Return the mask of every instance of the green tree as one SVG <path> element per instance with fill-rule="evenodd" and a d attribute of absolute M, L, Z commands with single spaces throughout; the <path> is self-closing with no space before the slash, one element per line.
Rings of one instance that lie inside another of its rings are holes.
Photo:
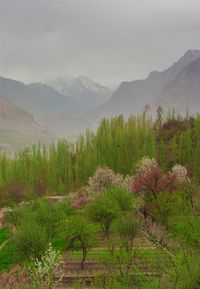
<path fill-rule="evenodd" d="M 131 253 L 133 250 L 134 240 L 137 235 L 139 231 L 140 226 L 139 223 L 134 214 L 130 213 L 128 213 L 121 218 L 120 218 L 117 224 L 117 231 L 119 235 L 121 243 L 121 244 L 125 249 L 127 252 L 128 253 L 132 254 Z"/>
<path fill-rule="evenodd" d="M 80 250 L 81 248 L 82 254 L 81 267 L 83 270 L 84 266 L 84 263 L 86 259 L 89 248 L 93 247 L 95 243 L 95 241 L 96 227 L 92 224 L 90 224 L 83 216 L 77 215 L 75 215 L 68 218 L 64 228 L 63 229 L 63 235 L 66 241 L 66 250 Z"/>
<path fill-rule="evenodd" d="M 44 228 L 48 235 L 49 239 L 51 239 L 55 236 L 60 223 L 62 220 L 62 210 L 59 210 L 59 207 L 55 204 L 47 200 L 38 199 L 34 204 L 33 202 L 33 210 L 35 214 L 36 221 Z"/>
<path fill-rule="evenodd" d="M 93 222 L 98 223 L 101 225 L 105 237 L 109 238 L 111 225 L 115 219 L 117 219 L 121 214 L 121 210 L 117 202 L 113 202 L 113 198 L 111 197 L 109 193 L 106 192 L 99 195 L 89 204 L 87 208 L 87 212 L 89 217 Z"/>

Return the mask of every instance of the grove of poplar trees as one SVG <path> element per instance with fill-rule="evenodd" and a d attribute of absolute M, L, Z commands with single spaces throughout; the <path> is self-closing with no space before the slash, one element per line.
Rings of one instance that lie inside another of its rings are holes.
<path fill-rule="evenodd" d="M 137 117 L 131 116 L 127 119 L 122 116 L 115 117 L 109 120 L 104 118 L 99 127 L 95 133 L 88 131 L 78 139 L 76 143 L 71 143 L 63 139 L 57 143 L 46 146 L 42 146 L 38 145 L 31 148 L 27 148 L 17 153 L 11 158 L 2 153 L 0 156 L 0 204 L 4 204 L 8 200 L 12 199 L 18 201 L 36 196 L 62 194 L 68 193 L 86 184 L 88 179 L 94 172 L 98 165 L 107 166 L 115 171 L 125 175 L 133 175 L 138 161 L 144 156 L 155 157 L 161 165 L 166 168 L 174 164 L 179 163 L 187 167 L 191 176 L 195 178 L 200 178 L 200 116 L 183 118 L 173 115 L 153 120 L 144 113 Z"/>

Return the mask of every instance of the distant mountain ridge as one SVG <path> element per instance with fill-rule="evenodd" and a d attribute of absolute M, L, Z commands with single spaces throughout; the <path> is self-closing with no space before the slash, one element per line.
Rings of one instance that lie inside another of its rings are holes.
<path fill-rule="evenodd" d="M 80 105 L 87 107 L 87 109 L 90 108 L 97 106 L 103 103 L 108 100 L 111 96 L 113 92 L 112 90 L 96 82 L 85 76 L 80 76 L 76 78 L 72 77 L 61 78 L 53 80 L 47 82 L 47 84 L 51 86 L 60 92 L 75 99 Z"/>
<path fill-rule="evenodd" d="M 24 83 L 17 81 L 0 77 L 0 95 L 7 97 L 10 100 L 17 105 L 34 115 L 34 117 L 38 118 L 58 110 L 64 110 L 68 112 L 76 114 L 82 109 L 75 100 L 60 93 L 54 89 L 44 84 L 37 83 L 35 84 L 25 85 Z"/>
<path fill-rule="evenodd" d="M 50 84 L 35 83 L 28 85 L 12 80 L 6 79 L 0 76 L 0 95 L 5 96 L 15 104 L 30 112 L 50 133 L 58 138 L 67 138 L 73 140 L 88 128 L 95 129 L 100 121 L 103 117 L 109 117 L 121 114 L 127 116 L 131 114 L 138 114 L 142 112 L 147 104 L 151 106 L 151 113 L 155 113 L 157 106 L 160 105 L 166 110 L 174 108 L 179 112 L 184 114 L 187 110 L 192 113 L 200 112 L 200 50 L 189 50 L 176 62 L 164 71 L 154 71 L 150 73 L 146 79 L 131 81 L 133 82 L 122 82 L 118 89 L 109 97 L 111 91 L 103 86 L 85 77 L 61 79 L 55 80 Z"/>
<path fill-rule="evenodd" d="M 0 151 L 2 147 L 7 147 L 12 150 L 16 146 L 23 146 L 32 144 L 40 142 L 45 143 L 49 142 L 56 138 L 50 135 L 44 127 L 36 122 L 31 114 L 27 112 L 11 102 L 6 98 L 0 95 Z"/>
<path fill-rule="evenodd" d="M 14 129 L 22 131 L 31 135 L 36 135 L 40 136 L 46 133 L 45 129 L 36 122 L 31 114 L 20 108 L 4 97 L 0 96 L 0 128 L 5 129 Z"/>
<path fill-rule="evenodd" d="M 88 122 L 86 117 L 82 118 L 83 115 L 96 105 L 102 103 L 110 97 L 112 93 L 110 89 L 103 86 L 84 76 L 76 78 L 68 78 L 68 83 L 64 82 L 65 93 L 63 93 L 63 82 L 58 83 L 57 81 L 54 81 L 54 87 L 44 83 L 32 83 L 27 85 L 19 81 L 14 80 L 2 77 L 0 77 L 0 95 L 7 98 L 14 105 L 22 109 L 21 111 L 23 111 L 33 115 L 33 117 L 55 137 L 75 139 L 75 137 L 87 127 Z M 26 128 L 20 127 L 23 135 L 32 130 L 33 126 L 28 127 Z"/>
<path fill-rule="evenodd" d="M 82 107 L 71 97 L 63 94 L 54 89 L 54 88 L 42 83 L 33 83 L 28 85 L 28 86 L 34 94 L 35 96 L 34 102 L 35 106 L 35 108 L 32 114 L 39 117 L 48 115 L 48 114 L 56 112 L 62 112 L 71 113 L 76 115 L 82 113 Z M 31 110 L 31 108 L 27 108 L 27 110 Z"/>
<path fill-rule="evenodd" d="M 185 67 L 179 72 L 175 78 L 171 80 L 166 87 L 162 90 L 158 96 L 154 101 L 152 106 L 156 106 L 160 105 L 166 110 L 173 106 L 177 112 L 184 114 L 188 111 L 190 113 L 195 113 L 200 112 L 200 56 L 198 59 L 192 62 L 186 67 Z"/>
<path fill-rule="evenodd" d="M 66 86 L 62 89 L 57 85 L 57 89 L 51 86 L 44 83 L 34 83 L 27 85 L 19 81 L 14 80 L 0 77 L 0 95 L 7 97 L 10 100 L 17 105 L 34 115 L 35 118 L 41 118 L 46 116 L 52 113 L 58 112 L 62 112 L 71 114 L 75 116 L 81 115 L 87 112 L 94 106 L 102 103 L 110 97 L 112 93 L 112 91 L 89 79 L 85 77 L 81 77 L 76 79 L 73 79 L 71 84 L 69 84 L 67 89 L 67 93 L 63 93 L 63 91 L 66 92 Z"/>
<path fill-rule="evenodd" d="M 115 115 L 122 114 L 127 115 L 132 114 L 136 114 L 142 112 L 144 108 L 147 104 L 151 105 L 153 103 L 155 107 L 157 97 L 159 98 L 159 102 L 156 104 L 161 104 L 161 93 L 166 86 L 170 85 L 171 81 L 185 68 L 192 62 L 197 60 L 200 56 L 200 50 L 189 50 L 175 63 L 167 69 L 161 72 L 155 71 L 151 72 L 147 78 L 142 80 L 137 80 L 130 82 L 122 82 L 118 89 L 114 93 L 110 99 L 107 102 L 93 110 L 90 111 L 87 116 L 91 119 L 100 119 L 103 117 L 109 117 Z M 172 96 L 171 101 L 168 108 L 173 107 L 175 103 Z"/>
<path fill-rule="evenodd" d="M 59 133 L 59 137 L 63 135 L 71 135 L 75 132 L 77 134 L 82 132 L 87 128 L 95 129 L 100 121 L 103 117 L 110 117 L 116 115 L 123 114 L 127 116 L 131 114 L 140 114 L 144 109 L 145 105 L 149 104 L 151 108 L 151 113 L 155 113 L 157 106 L 160 105 L 166 110 L 174 107 L 178 112 L 185 113 L 188 108 L 192 113 L 200 110 L 200 82 L 198 79 L 198 66 L 200 54 L 200 50 L 189 50 L 176 62 L 166 70 L 160 72 L 156 71 L 151 72 L 146 79 L 129 82 L 122 82 L 118 89 L 113 94 L 110 99 L 103 104 L 91 109 L 87 114 L 80 118 L 80 117 L 74 119 L 70 118 L 70 121 L 64 121 L 65 118 L 59 114 L 55 115 L 49 115 L 47 119 L 43 122 L 49 129 L 53 128 Z M 68 123 L 66 129 L 64 124 L 66 124 Z M 51 125 L 47 125 L 48 122 Z"/>

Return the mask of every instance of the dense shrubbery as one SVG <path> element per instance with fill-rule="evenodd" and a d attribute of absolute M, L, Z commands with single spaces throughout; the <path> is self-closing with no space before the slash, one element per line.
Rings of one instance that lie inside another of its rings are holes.
<path fill-rule="evenodd" d="M 58 234 L 58 229 L 64 218 L 72 212 L 67 203 L 54 205 L 48 201 L 44 200 L 38 200 L 28 204 L 26 204 L 20 207 L 14 207 L 11 211 L 7 213 L 6 220 L 7 225 L 12 229 L 11 236 L 14 249 L 13 252 L 17 260 L 21 261 L 36 257 L 40 258 L 47 247 L 48 243 Z"/>
<path fill-rule="evenodd" d="M 195 250 L 199 250 L 199 234 L 200 226 L 199 218 L 195 214 L 189 191 L 182 188 L 174 192 L 167 190 L 157 193 L 156 198 L 145 198 L 141 199 L 144 195 L 135 196 L 129 191 L 120 186 L 110 186 L 99 194 L 90 192 L 90 199 L 83 206 L 74 208 L 73 201 L 65 201 L 53 204 L 48 201 L 40 199 L 20 206 L 7 213 L 7 222 L 12 229 L 13 250 L 18 261 L 32 262 L 32 274 L 29 273 L 29 288 L 37 288 L 38 284 L 43 284 L 43 288 L 51 288 L 47 286 L 52 283 L 53 277 L 58 271 L 58 253 L 50 248 L 51 253 L 47 257 L 49 242 L 55 243 L 60 239 L 64 245 L 61 249 L 71 252 L 75 250 L 83 252 L 79 266 L 83 267 L 91 248 L 98 244 L 97 239 L 104 241 L 104 248 L 107 247 L 107 255 L 106 260 L 114 273 L 114 277 L 108 277 L 106 283 L 96 288 L 132 288 L 135 281 L 131 276 L 141 270 L 137 265 L 138 253 L 134 245 L 134 241 L 143 226 L 137 215 L 139 205 L 151 203 L 153 207 L 153 219 L 167 228 L 167 237 L 175 241 L 172 252 L 167 253 L 167 260 L 163 264 L 163 269 L 168 275 L 164 282 L 160 279 L 146 282 L 141 275 L 137 281 L 139 288 L 169 288 L 182 289 L 195 288 L 200 276 L 199 267 L 195 265 L 199 257 L 194 254 Z M 145 158 L 138 167 L 138 171 L 145 171 L 152 167 L 148 164 L 157 165 L 156 161 Z M 18 275 L 22 283 L 26 272 L 23 268 Z M 188 180 L 185 171 L 181 166 L 181 179 Z M 185 280 L 187 272 L 191 276 Z M 14 278 L 12 274 L 8 274 L 8 278 Z"/>
<path fill-rule="evenodd" d="M 47 241 L 48 239 L 47 235 L 45 231 L 41 225 L 35 222 L 35 220 L 28 219 L 23 222 L 22 223 L 18 231 L 14 233 L 13 239 L 14 251 L 17 258 L 20 261 L 26 260 L 27 258 L 34 257 L 40 257 L 46 248 Z"/>

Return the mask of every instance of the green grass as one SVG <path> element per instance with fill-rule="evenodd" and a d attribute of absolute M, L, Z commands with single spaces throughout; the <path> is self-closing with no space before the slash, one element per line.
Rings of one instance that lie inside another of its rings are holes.
<path fill-rule="evenodd" d="M 63 252 L 65 248 L 65 240 L 61 237 L 56 237 L 52 239 L 51 243 L 54 249 L 59 250 L 57 251 Z"/>
<path fill-rule="evenodd" d="M 139 249 L 141 250 L 137 250 L 137 257 L 141 262 L 141 264 L 146 265 L 151 268 L 157 270 L 155 271 L 159 270 L 159 271 L 163 269 L 163 268 L 167 268 L 169 265 L 169 257 L 165 252 L 158 249 Z"/>
<path fill-rule="evenodd" d="M 1 228 L 0 231 L 0 247 L 8 238 L 8 236 L 9 232 L 7 228 Z"/>
<path fill-rule="evenodd" d="M 13 251 L 13 247 L 11 243 L 9 241 L 0 251 L 0 272 L 7 270 L 9 270 L 12 266 L 14 263 Z"/>
<path fill-rule="evenodd" d="M 1 228 L 0 231 L 0 272 L 8 270 L 14 265 L 14 261 L 13 248 L 12 244 L 9 240 L 9 232 L 8 228 Z M 6 241 L 7 241 L 5 244 L 3 243 Z"/>
<path fill-rule="evenodd" d="M 154 267 L 156 266 L 160 266 L 162 264 L 166 264 L 168 260 L 168 256 L 164 253 L 158 250 L 148 249 L 139 249 L 139 247 L 136 251 L 136 256 L 143 264 L 147 264 Z M 111 257 L 109 250 L 105 248 L 103 248 L 99 250 L 95 248 L 88 251 L 87 259 L 96 260 L 102 262 L 109 261 Z M 81 259 L 82 255 L 81 249 L 77 251 L 69 252 L 69 257 L 73 259 L 77 260 Z"/>
<path fill-rule="evenodd" d="M 87 255 L 87 259 L 95 260 L 103 262 L 103 261 L 107 261 L 110 257 L 110 254 L 108 250 L 106 249 L 100 250 L 100 251 L 93 249 L 94 250 L 90 250 Z M 73 259 L 78 260 L 82 258 L 82 252 L 80 251 L 72 251 L 74 252 L 69 252 L 69 257 Z"/>

